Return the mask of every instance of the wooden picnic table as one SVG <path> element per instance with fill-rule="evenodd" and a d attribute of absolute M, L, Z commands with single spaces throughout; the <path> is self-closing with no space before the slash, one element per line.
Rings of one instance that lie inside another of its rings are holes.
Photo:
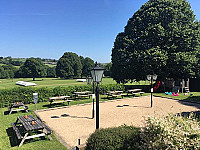
<path fill-rule="evenodd" d="M 90 94 L 89 95 L 90 91 L 81 91 L 79 92 L 74 92 L 74 95 L 75 99 L 79 98 L 86 97 L 90 98 L 91 95 Z"/>
<path fill-rule="evenodd" d="M 71 97 L 69 96 L 58 96 L 56 97 L 51 97 L 49 98 L 50 104 L 50 105 L 54 103 L 62 103 L 67 102 L 68 104 L 69 106 L 69 104 L 72 100 L 67 99 Z M 59 100 L 61 101 L 56 101 Z"/>
<path fill-rule="evenodd" d="M 127 91 L 127 96 L 130 92 L 134 97 L 136 94 L 141 94 L 139 95 L 143 96 L 141 95 L 145 93 L 141 91 L 143 90 L 141 89 L 132 89 Z"/>
<path fill-rule="evenodd" d="M 119 96 L 122 96 L 120 95 L 124 92 L 122 91 L 109 91 L 107 94 L 106 92 L 107 98 L 111 98 L 109 97 L 114 98 L 115 98 Z"/>
<path fill-rule="evenodd" d="M 27 119 L 25 116 L 21 116 L 17 117 L 17 121 L 11 124 L 15 132 L 18 139 L 21 140 L 19 146 L 20 148 L 23 144 L 25 140 L 30 139 L 47 135 L 50 140 L 52 140 L 51 136 L 50 135 L 52 132 L 46 125 L 39 120 L 35 118 L 31 115 L 27 115 Z"/>
<path fill-rule="evenodd" d="M 25 105 L 21 102 L 14 102 L 16 103 L 11 103 L 11 104 L 8 108 L 9 115 L 14 111 L 23 111 L 23 110 L 27 112 L 28 112 L 28 106 Z"/>

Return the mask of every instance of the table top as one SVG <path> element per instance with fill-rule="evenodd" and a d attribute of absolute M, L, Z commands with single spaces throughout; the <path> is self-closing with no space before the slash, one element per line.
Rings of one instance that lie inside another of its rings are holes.
<path fill-rule="evenodd" d="M 88 94 L 90 92 L 88 91 L 85 91 L 81 92 L 74 92 L 74 94 Z"/>
<path fill-rule="evenodd" d="M 111 91 L 108 93 L 112 94 L 123 93 L 123 91 Z"/>
<path fill-rule="evenodd" d="M 48 99 L 53 100 L 58 100 L 63 99 L 70 98 L 70 96 L 60 96 L 56 97 L 51 97 Z"/>
<path fill-rule="evenodd" d="M 138 92 L 142 90 L 143 89 L 130 89 L 132 90 L 128 90 L 128 92 Z"/>
<path fill-rule="evenodd" d="M 14 102 L 16 103 L 11 103 L 11 107 L 18 107 L 23 106 L 25 105 L 21 102 Z"/>
<path fill-rule="evenodd" d="M 22 124 L 26 131 L 30 131 L 44 129 L 45 127 L 45 125 L 39 120 L 35 118 L 31 115 L 27 115 L 27 118 L 24 117 L 26 116 L 19 116 L 18 119 Z M 32 121 L 36 122 L 34 123 L 36 124 L 32 125 Z"/>

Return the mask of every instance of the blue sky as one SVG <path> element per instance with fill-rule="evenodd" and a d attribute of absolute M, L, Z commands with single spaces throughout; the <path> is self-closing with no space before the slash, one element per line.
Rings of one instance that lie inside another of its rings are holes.
<path fill-rule="evenodd" d="M 111 51 L 115 39 L 118 33 L 123 31 L 128 19 L 148 0 L 0 0 L 0 56 L 7 57 L 5 56 L 10 56 L 14 58 L 25 58 L 34 57 L 58 59 L 62 56 L 64 52 L 74 52 L 82 56 L 91 58 L 95 61 L 103 63 L 110 62 L 111 56 Z M 200 0 L 189 0 L 197 19 L 200 20 Z"/>

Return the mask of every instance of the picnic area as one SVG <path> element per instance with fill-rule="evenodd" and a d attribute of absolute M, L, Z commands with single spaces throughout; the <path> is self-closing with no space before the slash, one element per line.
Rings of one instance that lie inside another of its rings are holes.
<path fill-rule="evenodd" d="M 115 127 L 120 126 L 124 124 L 140 127 L 144 126 L 145 120 L 149 116 L 158 116 L 162 117 L 170 113 L 176 114 L 183 112 L 200 111 L 200 104 L 196 104 L 169 99 L 166 98 L 154 97 L 154 104 L 153 108 L 150 108 L 150 96 L 141 96 L 143 97 L 138 97 L 122 99 L 112 100 L 106 101 L 100 103 L 100 128 Z M 37 111 L 37 115 L 50 127 L 61 140 L 63 144 L 69 148 L 71 148 L 78 145 L 78 139 L 80 139 L 80 144 L 84 145 L 89 135 L 95 131 L 95 119 L 92 119 L 92 103 L 86 103 L 88 104 L 71 105 L 71 106 L 51 108 Z"/>

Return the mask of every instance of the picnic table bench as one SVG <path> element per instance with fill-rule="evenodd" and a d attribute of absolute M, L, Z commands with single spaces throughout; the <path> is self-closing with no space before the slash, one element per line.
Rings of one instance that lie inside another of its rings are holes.
<path fill-rule="evenodd" d="M 80 92 L 74 92 L 74 94 L 73 94 L 75 99 L 80 98 L 90 98 L 91 94 L 90 96 L 89 91 L 84 91 Z"/>
<path fill-rule="evenodd" d="M 16 103 L 11 103 L 11 104 L 8 108 L 9 115 L 14 111 L 24 111 L 28 112 L 28 106 L 25 105 L 21 102 L 14 102 Z"/>
<path fill-rule="evenodd" d="M 24 115 L 26 116 L 21 116 L 17 117 L 17 118 L 16 122 L 12 123 L 11 122 L 12 127 L 15 132 L 18 139 L 18 140 L 22 140 L 21 141 L 19 145 L 20 148 L 23 144 L 25 140 L 34 138 L 44 136 L 46 136 L 46 134 L 51 141 L 52 139 L 50 135 L 52 132 L 50 128 L 48 127 L 43 123 L 39 120 L 35 118 L 31 115 Z"/>
<path fill-rule="evenodd" d="M 50 105 L 56 103 L 63 103 L 67 102 L 68 106 L 72 100 L 67 99 L 71 97 L 69 96 L 59 96 L 57 97 L 51 97 L 49 98 L 50 104 Z"/>
<path fill-rule="evenodd" d="M 127 95 L 130 94 L 134 96 L 137 94 L 140 94 L 141 97 L 144 93 L 143 91 L 142 93 L 142 89 L 132 89 L 127 91 Z M 123 96 L 125 96 L 124 94 Z"/>
<path fill-rule="evenodd" d="M 119 96 L 122 96 L 120 95 L 124 92 L 122 91 L 111 91 L 107 93 L 106 94 L 108 99 L 111 98 L 115 98 Z"/>

